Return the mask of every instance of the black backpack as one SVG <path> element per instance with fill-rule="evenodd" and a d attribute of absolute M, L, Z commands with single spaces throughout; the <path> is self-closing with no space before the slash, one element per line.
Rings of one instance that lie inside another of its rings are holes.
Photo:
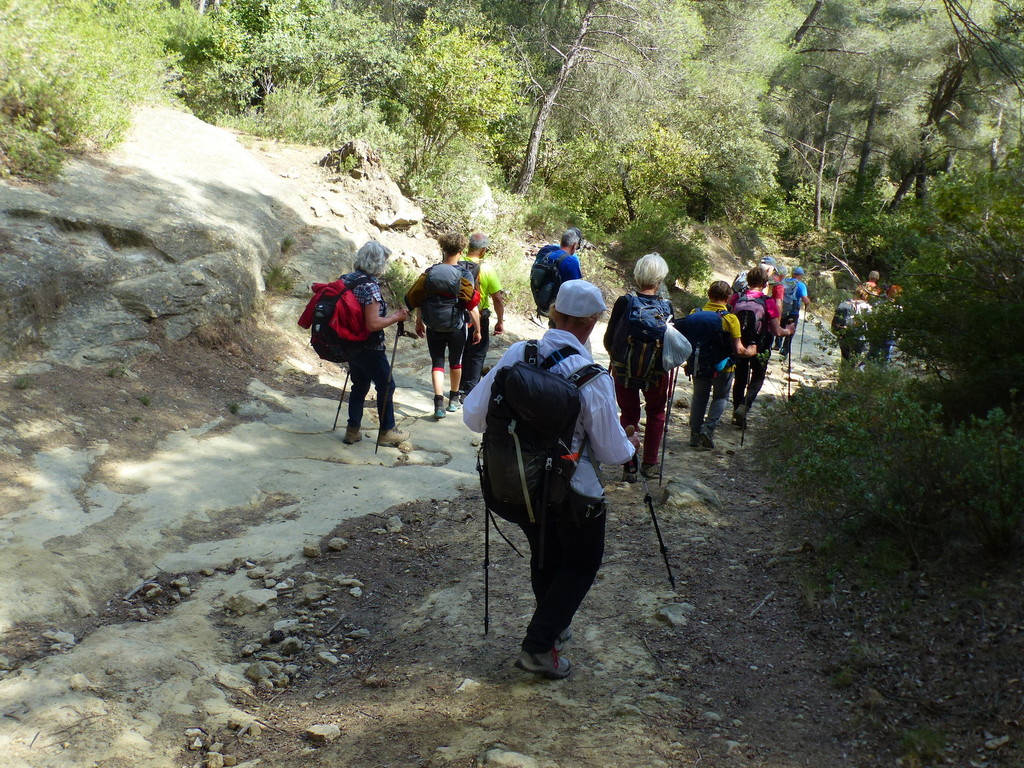
<path fill-rule="evenodd" d="M 481 488 L 487 507 L 504 519 L 519 524 L 543 521 L 548 504 L 559 504 L 565 499 L 579 459 L 586 447 L 586 438 L 578 453 L 572 454 L 571 445 L 581 407 L 580 389 L 606 370 L 594 363 L 585 365 L 567 377 L 550 370 L 559 361 L 578 352 L 570 346 L 562 347 L 543 360 L 539 360 L 538 341 L 526 342 L 523 359 L 498 370 L 492 385 L 481 452 Z"/>
<path fill-rule="evenodd" d="M 464 259 L 459 261 L 457 265 L 464 273 L 467 278 L 473 283 L 475 288 L 480 289 L 479 278 L 481 267 L 481 262 L 468 259 Z"/>
<path fill-rule="evenodd" d="M 774 335 L 771 330 L 767 307 L 767 301 L 774 300 L 764 295 L 753 297 L 745 293 L 740 295 L 733 306 L 733 310 L 740 324 L 742 342 L 745 347 L 755 343 L 759 353 L 769 349 L 773 343 Z"/>
<path fill-rule="evenodd" d="M 466 271 L 458 266 L 449 264 L 438 264 L 429 268 L 425 274 L 425 298 L 421 308 L 424 325 L 436 332 L 452 332 L 462 329 L 465 325 L 465 312 L 458 301 L 461 290 L 461 282 L 463 278 L 469 279 Z"/>
<path fill-rule="evenodd" d="M 665 331 L 672 314 L 671 304 L 661 299 L 646 301 L 633 294 L 626 294 L 627 304 L 613 331 L 609 353 L 612 369 L 624 386 L 632 389 L 649 387 L 663 372 L 662 353 Z"/>
<path fill-rule="evenodd" d="M 562 281 L 558 268 L 561 263 L 569 255 L 563 252 L 557 259 L 551 258 L 552 254 L 561 249 L 559 245 L 550 244 L 541 248 L 538 252 L 530 271 L 530 285 L 538 315 L 547 316 L 551 305 L 555 298 Z"/>
<path fill-rule="evenodd" d="M 693 351 L 688 362 L 693 376 L 702 379 L 713 378 L 728 365 L 732 355 L 731 337 L 724 329 L 722 323 L 723 316 L 728 314 L 728 310 L 713 311 L 707 310 L 696 310 L 684 318 L 674 321 L 674 325 L 691 343 Z"/>

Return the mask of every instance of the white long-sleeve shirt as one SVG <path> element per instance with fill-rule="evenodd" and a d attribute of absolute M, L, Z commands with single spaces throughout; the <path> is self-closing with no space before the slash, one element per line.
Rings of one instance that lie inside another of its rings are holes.
<path fill-rule="evenodd" d="M 635 450 L 619 423 L 618 409 L 611 377 L 604 372 L 581 388 L 581 414 L 576 426 L 571 447 L 572 452 L 579 451 L 585 435 L 589 435 L 587 450 L 581 458 L 573 477 L 572 486 L 580 495 L 595 498 L 603 496 L 603 490 L 592 460 L 606 464 L 622 464 L 631 459 Z M 516 342 L 506 351 L 499 361 L 467 396 L 463 406 L 463 418 L 466 425 L 475 432 L 484 433 L 492 385 L 497 370 L 523 359 L 525 342 Z M 568 346 L 577 351 L 552 366 L 552 370 L 566 377 L 593 361 L 591 354 L 573 333 L 550 328 L 539 341 L 538 353 L 541 360 L 562 347 Z"/>

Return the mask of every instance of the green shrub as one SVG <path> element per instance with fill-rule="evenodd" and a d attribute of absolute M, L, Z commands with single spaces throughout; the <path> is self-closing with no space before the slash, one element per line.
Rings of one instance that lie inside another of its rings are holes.
<path fill-rule="evenodd" d="M 249 107 L 236 116 L 226 115 L 220 118 L 221 123 L 254 135 L 294 142 L 335 148 L 350 140 L 363 139 L 380 152 L 386 160 L 395 156 L 401 140 L 386 126 L 380 113 L 372 104 L 364 104 L 357 99 L 339 95 L 329 100 L 309 86 L 285 85 L 276 89 L 267 96 L 260 107 Z"/>
<path fill-rule="evenodd" d="M 642 211 L 640 217 L 621 233 L 625 258 L 630 264 L 649 252 L 658 252 L 667 262 L 670 270 L 668 280 L 670 284 L 677 281 L 687 286 L 700 283 L 707 280 L 710 274 L 710 265 L 702 247 L 703 235 L 692 227 L 687 217 L 669 209 L 652 206 Z M 696 293 L 703 293 L 704 286 L 698 286 Z"/>
<path fill-rule="evenodd" d="M 994 409 L 985 419 L 975 419 L 958 427 L 945 441 L 946 462 L 958 471 L 949 485 L 946 502 L 962 511 L 967 529 L 989 552 L 1006 555 L 1020 543 L 1024 518 L 1020 499 L 1024 498 L 1024 439 L 1013 431 L 1010 418 L 1001 409 Z"/>
<path fill-rule="evenodd" d="M 68 0 L 51 8 L 47 3 L 0 0 L 0 99 L 0 175 L 12 174 L 32 178 L 48 178 L 57 172 L 66 153 L 115 144 L 129 126 L 133 104 L 159 95 L 165 79 L 166 63 L 162 58 L 161 28 L 172 11 L 158 0 L 91 2 L 87 0 Z"/>
<path fill-rule="evenodd" d="M 295 283 L 294 276 L 290 273 L 288 269 L 279 265 L 269 267 L 264 276 L 264 281 L 267 291 L 282 294 L 289 294 L 294 287 Z"/>
<path fill-rule="evenodd" d="M 881 542 L 873 563 L 909 561 L 896 566 L 901 569 L 942 553 L 968 534 L 993 552 L 1006 553 L 1020 541 L 1022 525 L 1019 501 L 1024 493 L 1024 439 L 1012 429 L 1010 419 L 1000 410 L 948 430 L 940 407 L 922 400 L 918 381 L 896 370 L 871 364 L 863 369 L 843 368 L 837 385 L 828 389 L 800 389 L 790 401 L 777 404 L 774 419 L 788 428 L 769 433 L 768 463 L 774 472 L 787 478 L 787 488 L 799 489 L 792 500 L 818 517 L 830 535 Z M 902 550 L 886 552 L 887 539 L 897 541 Z"/>

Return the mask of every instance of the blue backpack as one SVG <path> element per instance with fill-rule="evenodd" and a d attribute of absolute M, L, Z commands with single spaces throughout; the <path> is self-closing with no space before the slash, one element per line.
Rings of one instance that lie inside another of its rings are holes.
<path fill-rule="evenodd" d="M 793 315 L 799 313 L 801 306 L 801 300 L 798 296 L 800 281 L 791 277 L 783 280 L 784 290 L 782 309 L 783 315 Z"/>
<path fill-rule="evenodd" d="M 690 342 L 693 349 L 688 364 L 694 377 L 703 379 L 712 378 L 731 364 L 732 347 L 728 333 L 723 328 L 722 319 L 724 315 L 728 314 L 728 310 L 715 311 L 705 310 L 696 310 L 684 318 L 674 321 L 675 326 Z"/>
<path fill-rule="evenodd" d="M 651 297 L 642 299 L 632 293 L 624 297 L 628 303 L 613 332 L 609 353 L 612 370 L 627 388 L 648 388 L 664 371 L 662 356 L 666 327 L 672 315 L 672 307 L 668 301 Z"/>

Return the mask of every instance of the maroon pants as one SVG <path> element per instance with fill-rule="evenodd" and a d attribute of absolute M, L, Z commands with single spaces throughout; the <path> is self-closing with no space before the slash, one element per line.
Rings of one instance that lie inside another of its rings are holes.
<path fill-rule="evenodd" d="M 618 378 L 614 376 L 616 398 L 620 409 L 620 424 L 625 428 L 631 425 L 639 430 L 640 418 L 640 397 L 642 392 L 646 417 L 646 428 L 644 432 L 642 462 L 646 464 L 657 464 L 666 418 L 666 408 L 669 391 L 669 376 L 663 374 L 650 387 L 643 389 L 628 389 L 622 385 Z"/>

